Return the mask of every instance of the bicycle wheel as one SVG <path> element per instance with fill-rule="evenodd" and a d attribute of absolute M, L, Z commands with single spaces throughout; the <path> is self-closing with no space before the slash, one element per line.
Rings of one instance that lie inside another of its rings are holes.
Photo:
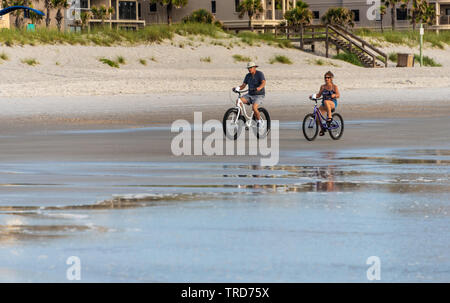
<path fill-rule="evenodd" d="M 331 124 L 330 123 L 329 131 L 330 137 L 335 140 L 339 140 L 343 134 L 344 130 L 344 121 L 341 115 L 337 113 L 334 113 L 332 116 L 333 120 Z"/>
<path fill-rule="evenodd" d="M 258 126 L 257 122 L 258 122 L 255 116 L 253 116 L 254 124 L 255 122 L 255 127 L 253 127 L 253 129 L 258 139 L 265 138 L 269 132 L 271 128 L 271 119 L 269 114 L 267 110 L 266 109 L 261 107 L 262 108 L 258 108 L 258 110 L 260 114 L 261 120 L 264 122 Z"/>
<path fill-rule="evenodd" d="M 312 141 L 316 138 L 318 133 L 319 127 L 318 123 L 317 123 L 313 114 L 307 114 L 304 119 L 303 122 L 302 127 L 303 133 L 305 137 L 308 141 Z"/>
<path fill-rule="evenodd" d="M 245 128 L 245 119 L 242 115 L 236 120 L 237 115 L 239 111 L 235 108 L 231 108 L 224 114 L 223 121 L 223 129 L 225 134 L 229 139 L 236 140 L 241 133 L 243 131 L 241 130 Z"/>

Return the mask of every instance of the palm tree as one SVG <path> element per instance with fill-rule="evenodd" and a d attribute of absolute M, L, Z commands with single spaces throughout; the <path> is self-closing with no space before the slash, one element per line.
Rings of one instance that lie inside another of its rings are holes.
<path fill-rule="evenodd" d="M 63 17 L 63 14 L 61 13 L 61 9 L 65 9 L 69 7 L 67 0 L 51 0 L 50 3 L 51 3 L 51 7 L 57 9 L 57 13 L 55 17 L 57 24 L 58 31 L 61 31 L 61 25 Z"/>
<path fill-rule="evenodd" d="M 174 7 L 176 8 L 180 8 L 185 6 L 188 4 L 188 0 L 150 0 L 150 3 L 158 3 L 162 6 L 164 6 L 166 7 L 167 15 L 167 22 L 169 25 L 172 24 L 172 11 Z"/>
<path fill-rule="evenodd" d="M 326 13 L 323 15 L 321 19 L 323 23 L 328 24 L 333 24 L 340 25 L 346 28 L 349 26 L 353 27 L 354 25 L 354 15 L 349 9 L 340 7 L 338 8 L 332 8 L 328 9 Z"/>
<path fill-rule="evenodd" d="M 410 16 L 411 22 L 413 26 L 413 30 L 417 29 L 416 28 L 416 24 L 419 23 L 423 23 L 432 24 L 435 19 L 436 14 L 432 6 L 425 0 L 402 0 L 404 1 L 404 5 L 408 5 L 409 3 L 413 4 L 411 5 Z"/>
<path fill-rule="evenodd" d="M 428 3 L 426 3 L 425 8 L 422 13 L 421 19 L 421 23 L 422 22 L 428 25 L 434 25 L 437 17 L 436 12 L 434 7 Z"/>
<path fill-rule="evenodd" d="M 259 12 L 262 13 L 264 12 L 263 6 L 261 0 L 243 0 L 239 5 L 238 10 L 239 14 L 239 18 L 243 18 L 243 16 L 247 13 L 249 20 L 249 26 L 253 31 L 252 19 L 255 13 Z"/>
<path fill-rule="evenodd" d="M 394 32 L 395 28 L 395 21 L 396 11 L 397 5 L 403 0 L 382 0 L 382 2 L 386 7 L 391 9 L 391 23 L 392 29 Z"/>
<path fill-rule="evenodd" d="M 102 20 L 101 21 L 101 25 L 104 26 L 104 20 L 108 17 L 110 20 L 110 27 L 111 25 L 111 17 L 114 12 L 114 9 L 111 7 L 107 8 L 103 5 L 102 5 L 98 8 L 94 6 L 91 7 L 91 11 L 94 16 L 94 18 Z"/>
<path fill-rule="evenodd" d="M 14 25 L 16 28 L 20 28 L 22 25 L 23 17 L 23 10 L 16 10 L 12 12 L 11 11 L 11 15 L 15 17 L 14 24 Z M 25 5 L 25 4 L 24 0 L 2 0 L 2 3 L 3 7 L 16 6 L 21 6 Z"/>
<path fill-rule="evenodd" d="M 296 7 L 286 12 L 284 17 L 288 22 L 291 25 L 310 24 L 312 19 L 313 19 L 313 14 L 311 10 L 309 9 L 309 5 L 306 3 L 300 0 L 296 1 Z"/>
<path fill-rule="evenodd" d="M 381 31 L 383 34 L 384 30 L 383 25 L 384 16 L 386 15 L 387 11 L 387 9 L 385 5 L 381 5 L 379 9 L 381 10 L 379 10 L 380 16 L 380 23 Z"/>

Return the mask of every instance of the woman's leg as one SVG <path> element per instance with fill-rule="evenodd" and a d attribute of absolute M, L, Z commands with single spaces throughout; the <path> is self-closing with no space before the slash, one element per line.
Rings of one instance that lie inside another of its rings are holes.
<path fill-rule="evenodd" d="M 327 120 L 331 120 L 332 116 L 331 110 L 335 108 L 335 105 L 333 101 L 329 100 L 325 100 L 324 102 L 327 114 Z"/>

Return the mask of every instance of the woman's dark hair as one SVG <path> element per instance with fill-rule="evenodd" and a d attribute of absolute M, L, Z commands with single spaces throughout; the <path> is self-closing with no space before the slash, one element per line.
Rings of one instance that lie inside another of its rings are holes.
<path fill-rule="evenodd" d="M 334 74 L 330 71 L 328 71 L 325 75 L 325 77 L 330 76 L 328 77 L 334 78 Z"/>

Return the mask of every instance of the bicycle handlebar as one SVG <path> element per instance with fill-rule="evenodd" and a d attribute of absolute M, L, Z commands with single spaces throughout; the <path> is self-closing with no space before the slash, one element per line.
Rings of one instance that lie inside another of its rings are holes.
<path fill-rule="evenodd" d="M 233 87 L 232 91 L 239 94 L 244 93 L 249 91 L 249 89 L 245 90 L 237 90 L 234 88 Z"/>

